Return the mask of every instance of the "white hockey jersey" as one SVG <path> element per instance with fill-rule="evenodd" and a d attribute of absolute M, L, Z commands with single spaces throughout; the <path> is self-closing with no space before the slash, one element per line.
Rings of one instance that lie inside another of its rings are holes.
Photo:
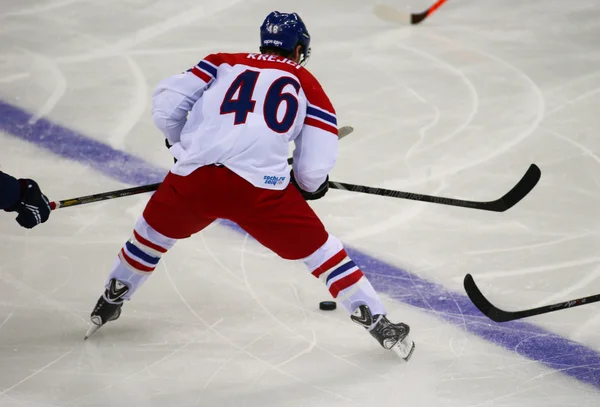
<path fill-rule="evenodd" d="M 289 168 L 287 162 L 290 140 L 295 142 L 293 169 L 296 180 L 303 189 L 313 192 L 322 184 L 335 164 L 337 156 L 337 122 L 334 108 L 321 86 L 311 73 L 298 64 L 281 56 L 249 53 L 233 54 L 220 53 L 208 56 L 187 72 L 163 80 L 158 86 L 153 96 L 153 120 L 172 145 L 171 152 L 178 161 L 170 171 L 183 177 L 205 165 L 222 164 L 257 187 L 268 189 L 284 189 L 289 183 Z"/>

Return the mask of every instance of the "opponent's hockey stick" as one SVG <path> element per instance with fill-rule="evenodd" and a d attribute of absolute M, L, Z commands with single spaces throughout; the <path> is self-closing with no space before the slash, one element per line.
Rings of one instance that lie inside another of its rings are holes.
<path fill-rule="evenodd" d="M 85 204 L 98 202 L 106 200 L 130 196 L 148 192 L 152 192 L 157 190 L 161 183 L 156 183 L 147 185 L 112 191 L 86 196 L 85 196 L 58 201 L 51 201 L 50 206 L 52 210 Z"/>
<path fill-rule="evenodd" d="M 396 22 L 415 25 L 420 23 L 432 14 L 448 0 L 439 0 L 428 9 L 420 13 L 406 13 L 385 5 L 378 5 L 374 6 L 374 13 L 380 18 L 387 21 Z"/>
<path fill-rule="evenodd" d="M 156 183 L 147 185 L 112 191 L 86 196 L 64 200 L 57 202 L 53 201 L 49 203 L 52 210 L 90 203 L 98 202 L 111 199 L 120 198 L 143 193 L 156 191 L 160 185 L 160 183 Z M 354 128 L 350 126 L 344 126 L 338 129 L 338 137 L 340 140 L 353 132 Z M 292 164 L 293 158 L 288 158 L 288 164 Z"/>
<path fill-rule="evenodd" d="M 535 164 L 531 164 L 528 170 L 518 183 L 507 193 L 499 199 L 492 201 L 472 201 L 433 196 L 400 191 L 349 184 L 331 181 L 329 185 L 330 188 L 383 196 L 427 202 L 445 205 L 462 207 L 483 210 L 498 212 L 503 212 L 509 209 L 524 198 L 535 186 L 541 177 L 541 170 Z"/>
<path fill-rule="evenodd" d="M 482 293 L 476 284 L 472 276 L 467 274 L 464 280 L 464 287 L 469 297 L 473 303 L 482 313 L 495 322 L 505 322 L 566 309 L 588 304 L 600 301 L 600 294 L 563 302 L 551 305 L 519 311 L 506 311 L 498 308 L 491 304 L 487 298 Z"/>

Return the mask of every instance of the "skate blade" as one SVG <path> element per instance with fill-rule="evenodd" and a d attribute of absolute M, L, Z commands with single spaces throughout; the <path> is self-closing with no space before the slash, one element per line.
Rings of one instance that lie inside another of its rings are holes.
<path fill-rule="evenodd" d="M 84 340 L 86 340 L 93 334 L 102 326 L 102 322 L 100 317 L 96 316 L 92 316 L 90 321 L 91 323 L 90 327 L 88 329 L 84 338 Z"/>
<path fill-rule="evenodd" d="M 416 345 L 411 339 L 407 337 L 402 341 L 400 341 L 393 346 L 391 350 L 395 353 L 400 357 L 406 361 L 409 361 L 415 349 Z"/>

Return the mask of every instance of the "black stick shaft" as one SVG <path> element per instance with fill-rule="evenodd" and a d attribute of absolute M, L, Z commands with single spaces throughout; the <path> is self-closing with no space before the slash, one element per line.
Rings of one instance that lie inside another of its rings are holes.
<path fill-rule="evenodd" d="M 526 196 L 535 186 L 538 182 L 541 176 L 541 170 L 533 163 L 518 183 L 507 193 L 502 197 L 496 200 L 483 202 L 479 201 L 473 201 L 419 194 L 394 190 L 357 185 L 331 181 L 329 185 L 330 188 L 383 196 L 452 206 L 498 212 L 504 212 L 512 207 Z"/>
<path fill-rule="evenodd" d="M 50 202 L 50 205 L 53 210 L 66 207 L 98 202 L 111 199 L 120 198 L 143 193 L 156 191 L 160 185 L 160 183 L 146 185 L 102 193 L 69 199 L 57 202 Z"/>
<path fill-rule="evenodd" d="M 516 312 L 518 318 L 522 318 L 527 317 L 558 311 L 562 309 L 567 309 L 600 301 L 600 294 L 594 295 L 577 299 L 567 301 L 560 303 L 555 304 Z"/>
<path fill-rule="evenodd" d="M 381 196 L 427 202 L 445 205 L 465 207 L 469 208 L 484 209 L 486 202 L 479 202 L 471 201 L 427 195 L 388 189 L 371 187 L 367 186 L 350 184 L 340 182 L 332 181 L 328 184 L 330 188 L 335 189 Z"/>

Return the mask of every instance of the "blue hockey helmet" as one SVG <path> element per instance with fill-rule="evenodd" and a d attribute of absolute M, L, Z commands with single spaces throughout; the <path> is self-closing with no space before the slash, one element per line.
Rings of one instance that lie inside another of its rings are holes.
<path fill-rule="evenodd" d="M 260 28 L 261 44 L 261 50 L 266 47 L 272 47 L 281 49 L 288 52 L 293 52 L 298 45 L 300 45 L 302 57 L 300 62 L 303 66 L 307 61 L 310 55 L 310 36 L 304 23 L 297 13 L 281 13 L 277 11 L 272 11 L 266 18 Z"/>

